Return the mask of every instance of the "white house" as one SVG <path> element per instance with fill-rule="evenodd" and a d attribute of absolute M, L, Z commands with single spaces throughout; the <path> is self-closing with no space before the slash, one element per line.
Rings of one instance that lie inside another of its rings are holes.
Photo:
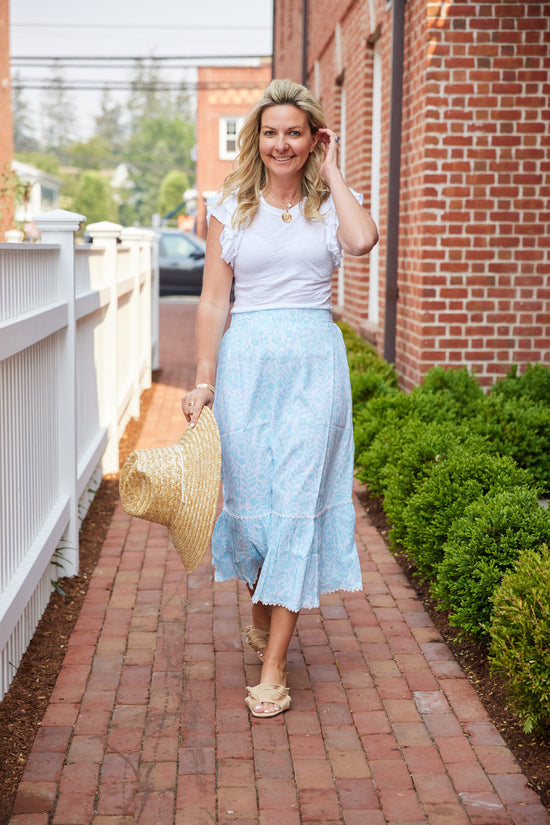
<path fill-rule="evenodd" d="M 33 220 L 35 215 L 54 210 L 59 208 L 59 201 L 60 191 L 63 183 L 60 179 L 29 164 L 14 160 L 12 160 L 12 169 L 16 174 L 21 182 L 30 184 L 30 190 L 28 202 L 23 204 L 17 203 L 15 211 L 15 221 L 19 224 L 24 226 L 28 234 L 33 235 Z"/>

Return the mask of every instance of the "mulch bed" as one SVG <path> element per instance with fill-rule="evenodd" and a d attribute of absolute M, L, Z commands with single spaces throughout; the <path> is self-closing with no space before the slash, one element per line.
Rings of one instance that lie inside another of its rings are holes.
<path fill-rule="evenodd" d="M 55 590 L 8 691 L 0 705 L 0 825 L 8 825 L 18 786 L 62 664 L 67 644 L 86 594 L 87 587 L 100 554 L 118 499 L 118 476 L 104 477 L 82 527 L 80 537 L 80 567 L 79 576 L 60 580 L 65 597 Z M 537 736 L 525 734 L 508 707 L 502 682 L 490 674 L 484 650 L 475 644 L 457 639 L 457 631 L 448 624 L 445 614 L 436 610 L 426 585 L 419 581 L 411 564 L 403 554 L 397 553 L 396 558 L 431 618 L 475 688 L 492 720 L 518 761 L 532 788 L 539 794 L 544 805 L 550 810 L 550 736 Z M 155 388 L 155 383 L 142 395 L 140 421 L 130 420 L 120 446 L 120 462 L 121 466 L 137 442 L 147 410 L 152 400 Z M 380 501 L 364 491 L 361 498 L 370 519 L 384 537 L 388 536 L 388 525 Z"/>

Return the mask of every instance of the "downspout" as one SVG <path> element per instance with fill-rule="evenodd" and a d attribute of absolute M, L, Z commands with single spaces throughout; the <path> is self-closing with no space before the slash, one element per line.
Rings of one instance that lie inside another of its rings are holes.
<path fill-rule="evenodd" d="M 393 0 L 392 29 L 391 84 L 389 143 L 387 228 L 386 233 L 386 268 L 384 334 L 384 359 L 391 363 L 395 363 L 396 337 L 396 323 L 398 291 L 399 218 L 402 121 L 404 29 L 404 12 L 406 0 Z"/>
<path fill-rule="evenodd" d="M 303 0 L 302 5 L 302 85 L 307 86 L 308 71 L 308 0 Z"/>
<path fill-rule="evenodd" d="M 273 0 L 272 5 L 272 59 L 271 63 L 272 67 L 272 79 L 276 78 L 275 77 L 275 69 L 276 47 L 276 0 Z"/>

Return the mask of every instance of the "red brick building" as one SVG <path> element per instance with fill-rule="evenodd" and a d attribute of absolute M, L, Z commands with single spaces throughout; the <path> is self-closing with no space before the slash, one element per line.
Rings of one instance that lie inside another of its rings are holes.
<path fill-rule="evenodd" d="M 4 191 L 9 185 L 9 172 L 13 158 L 13 137 L 11 97 L 9 36 L 9 0 L 0 0 L 0 111 L 1 115 L 0 120 L 0 241 L 4 241 L 4 234 L 6 230 L 13 228 L 13 199 L 9 191 Z"/>
<path fill-rule="evenodd" d="M 218 66 L 198 67 L 197 119 L 197 141 L 196 186 L 198 192 L 197 215 L 197 234 L 206 237 L 206 201 L 213 197 L 225 177 L 231 170 L 237 147 L 236 140 L 242 121 L 252 106 L 261 96 L 272 77 L 271 59 L 266 59 L 253 66 Z"/>
<path fill-rule="evenodd" d="M 486 386 L 515 364 L 550 361 L 550 3 L 497 0 L 484 2 L 434 0 L 274 0 L 274 75 L 304 82 L 322 99 L 329 122 L 342 136 L 342 164 L 348 184 L 361 191 L 379 225 L 381 240 L 370 260 L 347 257 L 335 283 L 335 303 L 341 316 L 363 332 L 396 367 L 405 388 L 415 386 L 430 366 L 468 366 Z"/>

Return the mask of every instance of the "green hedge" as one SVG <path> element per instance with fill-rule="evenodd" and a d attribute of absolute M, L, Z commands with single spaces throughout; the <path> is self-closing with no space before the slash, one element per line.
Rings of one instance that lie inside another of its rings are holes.
<path fill-rule="evenodd" d="M 522 374 L 518 374 L 517 366 L 514 366 L 504 378 L 498 380 L 491 389 L 491 395 L 498 394 L 503 395 L 508 398 L 525 398 L 535 403 L 540 403 L 546 406 L 550 406 L 550 372 L 549 368 L 541 364 L 528 365 Z"/>
<path fill-rule="evenodd" d="M 384 394 L 398 388 L 398 379 L 394 368 L 378 355 L 375 349 L 359 336 L 355 332 L 348 324 L 339 321 L 338 325 L 342 333 L 347 352 L 352 392 L 352 398 L 354 406 L 368 400 L 377 394 Z"/>
<path fill-rule="evenodd" d="M 505 681 L 509 698 L 522 722 L 526 733 L 535 729 L 548 730 L 550 723 L 550 553 L 546 544 L 538 550 L 528 549 L 521 553 L 512 569 L 506 573 L 494 595 L 492 621 L 490 629 L 490 661 L 493 671 L 499 673 Z"/>
<path fill-rule="evenodd" d="M 404 524 L 401 534 L 403 548 L 414 561 L 419 571 L 425 575 L 431 574 L 435 566 L 441 563 L 445 552 L 444 548 L 451 526 L 455 520 L 463 516 L 469 505 L 501 490 L 510 490 L 514 488 L 528 488 L 532 481 L 528 472 L 519 468 L 515 462 L 507 456 L 492 455 L 480 450 L 476 443 L 460 444 L 441 462 L 436 465 L 428 477 L 411 496 L 405 506 L 401 517 Z M 468 520 L 474 520 L 477 516 L 471 515 Z M 539 502 L 534 492 L 535 503 Z"/>
<path fill-rule="evenodd" d="M 550 368 L 540 364 L 528 365 L 520 375 L 516 367 L 485 392 L 465 367 L 454 369 L 434 368 L 425 375 L 422 384 L 409 393 L 400 391 L 394 370 L 347 325 L 340 325 L 347 348 L 352 388 L 357 477 L 375 495 L 380 496 L 389 521 L 391 546 L 405 551 L 419 574 L 428 580 L 439 607 L 448 611 L 450 620 L 466 634 L 491 646 L 491 663 L 507 679 L 512 700 L 528 730 L 550 722 L 550 555 L 550 512 L 539 505 L 539 497 L 550 494 Z"/>
<path fill-rule="evenodd" d="M 450 622 L 473 637 L 486 641 L 489 637 L 493 596 L 505 573 L 525 550 L 538 549 L 543 544 L 550 544 L 550 511 L 539 506 L 537 494 L 533 489 L 519 488 L 504 490 L 477 498 L 451 526 L 437 570 L 437 578 L 432 591 L 441 607 L 450 611 Z"/>
<path fill-rule="evenodd" d="M 514 396 L 508 397 L 504 392 L 490 393 L 472 423 L 473 428 L 492 445 L 493 450 L 501 454 L 511 456 L 520 466 L 530 470 L 539 483 L 545 493 L 550 492 L 550 406 L 527 396 Z"/>

